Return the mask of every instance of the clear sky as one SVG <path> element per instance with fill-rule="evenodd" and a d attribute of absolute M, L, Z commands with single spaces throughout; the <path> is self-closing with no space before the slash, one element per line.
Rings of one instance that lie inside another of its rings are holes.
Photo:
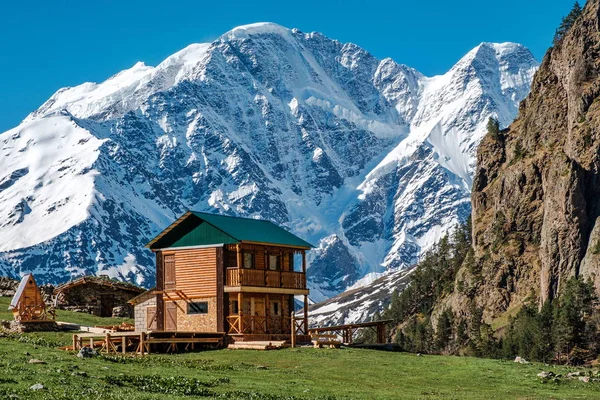
<path fill-rule="evenodd" d="M 317 0 L 292 1 L 156 0 L 0 0 L 0 132 L 16 126 L 29 112 L 33 111 L 61 87 L 72 86 L 88 81 L 99 82 L 139 61 L 154 66 L 171 54 L 192 43 L 211 41 L 235 26 L 256 22 L 273 22 L 306 32 L 317 31 L 343 42 L 354 42 L 379 58 L 388 57 L 417 69 L 428 76 L 443 73 L 468 51 L 483 41 L 499 42 L 510 41 L 524 43 L 541 60 L 563 15 L 567 14 L 573 4 L 572 0 L 520 0 L 480 1 L 464 0 L 393 1 Z"/>

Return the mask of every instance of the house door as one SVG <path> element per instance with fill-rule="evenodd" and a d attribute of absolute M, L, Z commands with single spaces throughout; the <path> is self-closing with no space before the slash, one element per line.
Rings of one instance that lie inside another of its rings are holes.
<path fill-rule="evenodd" d="M 101 294 L 100 297 L 100 316 L 103 317 L 112 317 L 112 312 L 114 305 L 115 301 L 114 294 Z"/>
<path fill-rule="evenodd" d="M 165 331 L 177 331 L 177 305 L 173 302 L 168 302 L 165 306 Z"/>
<path fill-rule="evenodd" d="M 251 302 L 252 328 L 252 333 L 266 333 L 267 329 L 265 328 L 267 323 L 265 315 L 265 302 L 264 298 L 251 297 Z"/>
<path fill-rule="evenodd" d="M 146 309 L 146 320 L 147 324 L 146 329 L 150 331 L 157 330 L 157 318 L 156 307 L 152 306 L 148 306 Z"/>

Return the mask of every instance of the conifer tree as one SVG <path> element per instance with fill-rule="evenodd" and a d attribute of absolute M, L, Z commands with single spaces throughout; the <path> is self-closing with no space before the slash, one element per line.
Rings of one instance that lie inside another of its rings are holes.
<path fill-rule="evenodd" d="M 499 122 L 496 118 L 490 117 L 488 120 L 487 126 L 487 130 L 488 134 L 490 134 L 493 139 L 498 140 L 500 137 L 500 129 Z"/>
<path fill-rule="evenodd" d="M 583 10 L 578 1 L 576 1 L 571 10 L 567 16 L 563 17 L 561 22 L 555 33 L 553 41 L 554 45 L 558 44 L 567 33 L 581 14 Z"/>

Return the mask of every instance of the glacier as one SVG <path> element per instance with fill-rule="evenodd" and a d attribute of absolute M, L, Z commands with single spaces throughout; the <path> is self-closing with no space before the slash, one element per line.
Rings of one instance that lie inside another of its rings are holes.
<path fill-rule="evenodd" d="M 443 75 L 428 77 L 389 58 L 380 60 L 355 44 L 336 41 L 316 32 L 306 33 L 271 23 L 260 23 L 234 28 L 211 43 L 192 44 L 153 67 L 140 62 L 102 82 L 60 89 L 18 126 L 1 134 L 0 191 L 0 275 L 15 276 L 32 271 L 41 282 L 58 283 L 83 274 L 106 275 L 150 287 L 154 281 L 154 258 L 143 244 L 188 209 L 273 220 L 317 246 L 309 258 L 308 278 L 313 302 L 323 301 L 351 287 L 357 288 L 387 272 L 402 271 L 414 264 L 425 251 L 470 214 L 469 195 L 476 151 L 489 117 L 496 117 L 504 127 L 517 117 L 519 102 L 526 97 L 538 63 L 526 47 L 512 43 L 481 43 Z"/>

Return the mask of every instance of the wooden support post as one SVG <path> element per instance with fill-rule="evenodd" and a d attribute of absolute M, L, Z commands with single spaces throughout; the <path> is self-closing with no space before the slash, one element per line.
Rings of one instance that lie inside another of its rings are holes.
<path fill-rule="evenodd" d="M 265 333 L 268 334 L 270 333 L 269 324 L 270 319 L 270 315 L 269 296 L 267 292 L 265 295 Z"/>
<path fill-rule="evenodd" d="M 238 323 L 238 329 L 240 334 L 243 334 L 243 303 L 242 292 L 238 292 L 238 316 L 239 314 Z"/>
<path fill-rule="evenodd" d="M 377 327 L 377 333 L 378 343 L 379 343 L 383 344 L 387 342 L 385 336 L 385 325 L 383 324 L 379 324 Z"/>
<path fill-rule="evenodd" d="M 308 296 L 306 295 L 304 295 L 304 333 L 305 335 L 308 334 Z"/>
<path fill-rule="evenodd" d="M 296 337 L 296 327 L 295 318 L 295 314 L 292 310 L 291 315 L 291 339 L 291 348 L 294 348 L 295 346 L 296 340 L 295 335 Z"/>
<path fill-rule="evenodd" d="M 78 335 L 74 334 L 72 340 L 73 346 L 73 350 L 78 350 Z"/>
<path fill-rule="evenodd" d="M 122 336 L 122 354 L 126 354 L 126 345 L 127 341 L 126 336 Z"/>
<path fill-rule="evenodd" d="M 236 245 L 237 259 L 237 267 L 238 269 L 242 268 L 242 256 L 240 243 Z M 241 282 L 240 283 L 241 285 Z"/>
<path fill-rule="evenodd" d="M 94 338 L 92 337 L 90 337 L 90 346 L 93 350 L 94 346 Z"/>
<path fill-rule="evenodd" d="M 285 333 L 284 313 L 285 295 L 281 295 L 281 312 L 280 310 L 281 318 L 281 333 Z"/>
<path fill-rule="evenodd" d="M 304 249 L 302 252 L 302 271 L 305 275 L 306 273 L 306 253 Z"/>

